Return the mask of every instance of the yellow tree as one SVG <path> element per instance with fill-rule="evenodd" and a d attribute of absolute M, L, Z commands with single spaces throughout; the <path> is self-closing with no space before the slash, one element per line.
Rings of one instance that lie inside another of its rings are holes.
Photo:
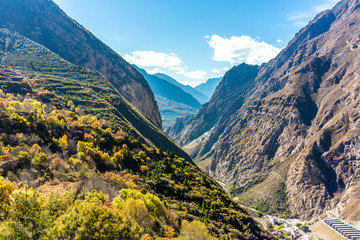
<path fill-rule="evenodd" d="M 205 224 L 199 221 L 195 221 L 189 222 L 185 220 L 182 223 L 181 228 L 180 237 L 182 237 L 186 240 L 214 240 L 214 238 L 209 234 L 208 230 L 205 225 Z"/>

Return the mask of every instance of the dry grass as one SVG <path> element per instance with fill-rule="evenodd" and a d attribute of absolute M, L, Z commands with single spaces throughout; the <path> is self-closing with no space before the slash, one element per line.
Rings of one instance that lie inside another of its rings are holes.
<path fill-rule="evenodd" d="M 78 183 L 76 182 L 68 182 L 50 181 L 52 182 L 47 182 L 43 185 L 40 186 L 37 190 L 46 197 L 48 197 L 52 194 L 57 193 L 64 193 L 66 192 L 75 193 L 78 186 Z"/>

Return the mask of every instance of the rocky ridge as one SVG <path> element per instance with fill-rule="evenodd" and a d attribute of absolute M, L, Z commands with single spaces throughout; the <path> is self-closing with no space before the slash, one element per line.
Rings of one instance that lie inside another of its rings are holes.
<path fill-rule="evenodd" d="M 259 67 L 257 75 L 253 78 L 237 70 L 246 66 L 240 66 L 229 71 L 221 82 L 209 103 L 205 105 L 196 116 L 179 121 L 168 133 L 180 144 L 216 179 L 231 186 L 230 191 L 241 200 L 269 212 L 283 212 L 295 217 L 310 218 L 334 209 L 338 203 L 358 204 L 360 200 L 353 193 L 358 185 L 360 155 L 359 150 L 359 92 L 360 88 L 359 81 L 360 3 L 356 0 L 345 0 L 336 5 L 333 9 L 322 12 L 293 38 L 288 45 L 275 59 Z M 344 208 L 337 208 L 337 215 L 346 215 Z M 221 112 L 215 111 L 224 105 L 222 101 L 229 105 Z M 231 88 L 224 87 L 231 82 L 238 84 Z M 233 95 L 238 97 L 241 101 L 234 101 Z M 244 75 L 247 80 L 244 85 Z M 215 119 L 210 118 L 215 115 Z"/>

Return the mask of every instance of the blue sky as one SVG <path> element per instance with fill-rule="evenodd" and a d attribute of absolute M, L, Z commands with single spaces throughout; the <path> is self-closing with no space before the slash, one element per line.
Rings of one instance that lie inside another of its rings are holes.
<path fill-rule="evenodd" d="M 292 37 L 318 13 L 335 5 L 337 0 L 304 0 L 300 1 L 288 0 L 194 0 L 61 0 L 54 1 L 69 15 L 130 62 L 136 64 L 151 73 L 162 72 L 171 76 L 183 83 L 194 86 L 205 81 L 209 78 L 222 76 L 232 66 L 245 62 L 251 64 L 259 64 L 273 58 L 281 49 L 285 47 Z"/>

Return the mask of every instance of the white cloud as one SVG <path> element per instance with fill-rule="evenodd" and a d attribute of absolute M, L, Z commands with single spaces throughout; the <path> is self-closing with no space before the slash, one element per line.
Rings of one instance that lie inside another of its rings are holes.
<path fill-rule="evenodd" d="M 178 56 L 174 53 L 167 54 L 165 53 L 150 51 L 135 51 L 130 54 L 124 54 L 125 60 L 140 67 L 146 68 L 146 71 L 150 74 L 152 74 L 160 72 L 164 72 L 165 70 L 170 71 L 183 76 L 187 78 L 194 79 L 204 79 L 207 74 L 205 71 L 190 71 L 189 69 Z"/>
<path fill-rule="evenodd" d="M 284 42 L 280 39 L 279 39 L 275 42 L 280 43 Z"/>
<path fill-rule="evenodd" d="M 166 68 L 179 66 L 183 65 L 183 64 L 182 60 L 178 57 L 177 57 L 175 53 L 167 54 L 159 52 L 149 51 L 135 51 L 130 54 L 124 54 L 124 58 L 129 62 L 138 66 L 143 67 L 159 67 Z"/>
<path fill-rule="evenodd" d="M 204 71 L 188 71 L 188 67 L 186 66 L 180 66 L 176 67 L 171 67 L 170 69 L 176 73 L 184 76 L 188 78 L 195 79 L 204 79 L 206 77 L 207 73 Z"/>
<path fill-rule="evenodd" d="M 212 35 L 208 43 L 210 47 L 214 49 L 214 53 L 213 60 L 218 61 L 222 61 L 229 62 L 232 64 L 244 63 L 251 64 L 259 64 L 267 62 L 276 56 L 281 50 L 263 41 L 259 41 L 248 36 L 233 36 L 229 38 L 224 38 L 217 35 Z"/>
<path fill-rule="evenodd" d="M 227 71 L 231 69 L 229 67 L 225 67 L 220 70 Z"/>
<path fill-rule="evenodd" d="M 340 0 L 325 0 L 322 4 L 314 6 L 307 10 L 303 11 L 293 12 L 287 15 L 288 21 L 294 22 L 293 23 L 293 24 L 299 27 L 303 27 L 307 25 L 317 14 L 325 10 L 330 9 Z"/>

